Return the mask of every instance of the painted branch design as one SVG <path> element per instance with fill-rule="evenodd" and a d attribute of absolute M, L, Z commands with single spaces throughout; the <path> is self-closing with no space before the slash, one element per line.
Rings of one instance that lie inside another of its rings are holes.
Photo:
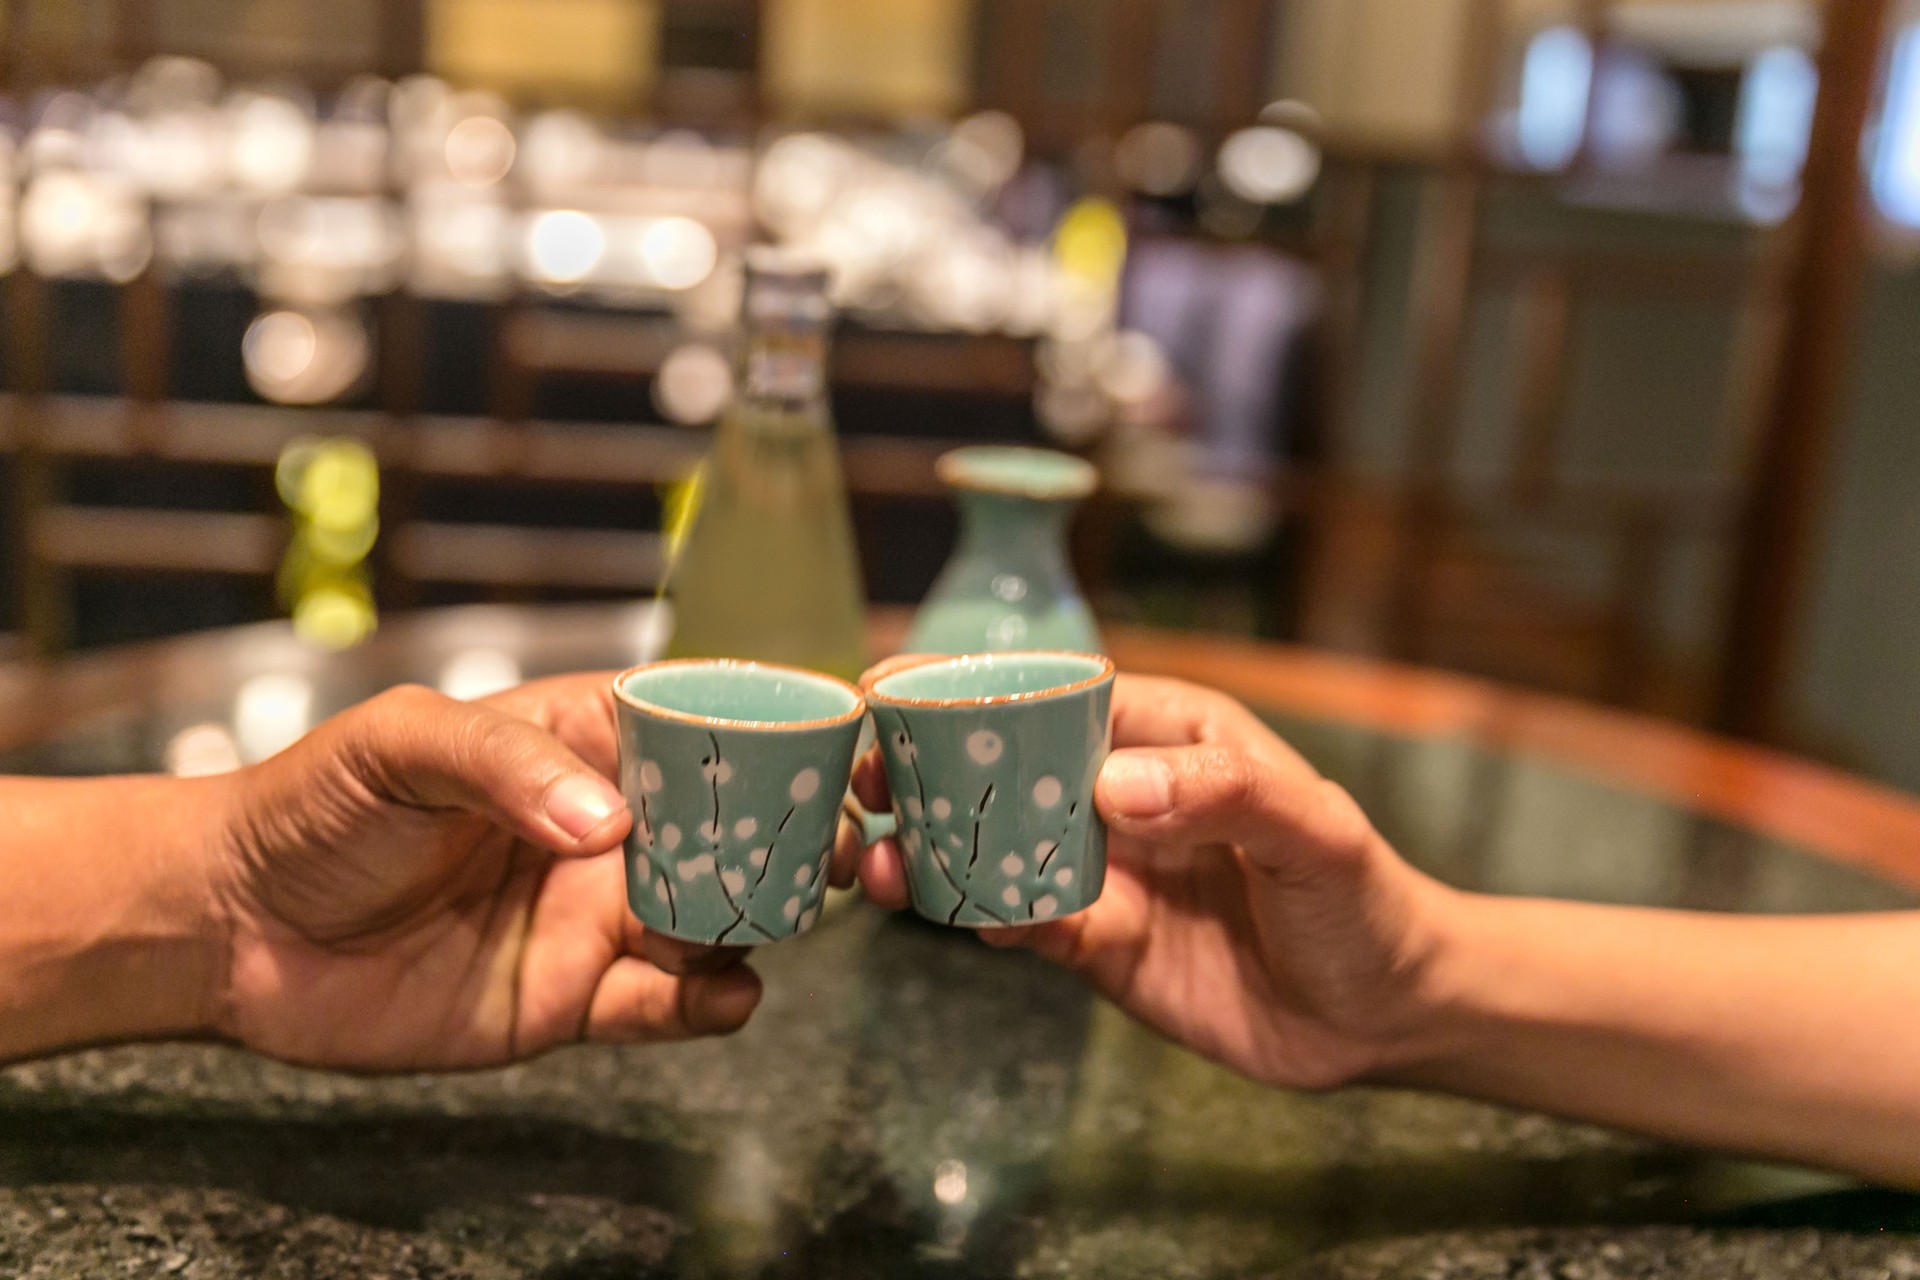
<path fill-rule="evenodd" d="M 670 928 L 677 929 L 677 899 L 671 883 L 670 874 L 664 864 L 656 860 L 649 854 L 648 863 L 653 866 L 665 893 L 665 900 L 669 908 Z"/>
<path fill-rule="evenodd" d="M 1046 870 L 1052 859 L 1064 843 L 1067 833 L 1077 812 L 1078 805 L 1077 801 L 1069 804 L 1067 821 L 1059 837 L 1050 842 L 1050 846 L 1039 862 L 1036 872 L 1036 877 L 1044 877 Z"/>
<path fill-rule="evenodd" d="M 791 806 L 778 825 L 773 839 L 768 845 L 765 857 L 748 899 L 749 909 L 752 904 L 753 898 L 764 881 L 774 860 L 774 853 L 781 835 L 797 810 L 797 806 Z"/>
<path fill-rule="evenodd" d="M 912 771 L 920 804 L 919 826 L 925 838 L 926 855 L 955 893 L 957 900 L 947 918 L 948 925 L 956 925 L 960 912 L 969 907 L 1004 925 L 1013 923 L 989 907 L 972 899 L 967 887 L 955 878 L 948 859 L 934 834 L 931 808 L 927 803 L 924 779 L 919 768 L 917 747 L 910 733 L 903 724 L 899 732 L 900 743 L 906 748 L 905 757 Z M 994 789 L 990 783 L 975 811 L 972 852 L 964 874 L 969 882 L 979 854 L 980 817 L 992 800 Z M 913 878 L 910 874 L 908 880 L 910 897 L 914 897 Z"/>

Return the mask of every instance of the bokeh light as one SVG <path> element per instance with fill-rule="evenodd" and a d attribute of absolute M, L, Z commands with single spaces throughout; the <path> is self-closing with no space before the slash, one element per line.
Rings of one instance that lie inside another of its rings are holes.
<path fill-rule="evenodd" d="M 1872 188 L 1879 207 L 1889 219 L 1907 226 L 1920 226 L 1920 26 L 1909 26 L 1898 35 L 1888 75 L 1888 82 L 1872 165 Z"/>
<path fill-rule="evenodd" d="M 536 190 L 551 195 L 564 195 L 588 183 L 598 169 L 604 149 L 600 132 L 591 120 L 576 112 L 550 111 L 535 117 L 521 134 L 519 153 L 528 179 Z"/>
<path fill-rule="evenodd" d="M 337 650 L 357 644 L 375 629 L 377 617 L 364 563 L 377 539 L 380 483 L 377 459 L 359 439 L 299 437 L 285 447 L 275 467 L 275 486 L 291 515 L 294 531 L 277 579 L 280 598 L 290 611 L 296 635 L 312 643 Z"/>
<path fill-rule="evenodd" d="M 288 673 L 264 673 L 247 678 L 237 690 L 233 716 L 234 735 L 240 747 L 242 758 L 249 762 L 262 760 L 292 745 L 311 727 L 315 695 L 313 683 L 304 676 Z"/>
<path fill-rule="evenodd" d="M 28 264 L 39 274 L 50 276 L 101 273 L 119 282 L 130 279 L 144 269 L 153 248 L 145 199 L 123 175 L 57 169 L 37 175 L 26 189 L 19 210 L 19 231 Z"/>
<path fill-rule="evenodd" d="M 707 343 L 693 342 L 676 347 L 662 363 L 653 381 L 652 393 L 656 408 L 670 421 L 684 425 L 701 425 L 717 419 L 731 400 L 735 388 L 730 362 L 721 351 Z"/>
<path fill-rule="evenodd" d="M 445 157 L 449 174 L 462 185 L 474 188 L 490 187 L 504 179 L 512 168 L 517 148 L 511 129 L 500 120 L 489 116 L 475 116 L 459 121 L 448 132 L 445 145 Z"/>
<path fill-rule="evenodd" d="M 1795 46 L 1779 46 L 1760 53 L 1748 66 L 1743 77 L 1735 136 L 1735 147 L 1745 180 L 1761 187 L 1785 187 L 1797 184 L 1807 157 L 1819 75 L 1811 54 Z"/>
<path fill-rule="evenodd" d="M 263 399 L 282 404 L 318 404 L 337 399 L 355 387 L 366 372 L 370 358 L 370 343 L 363 325 L 354 317 L 340 312 L 308 312 L 281 308 L 261 314 L 249 326 L 242 341 L 243 365 L 250 385 Z"/>
<path fill-rule="evenodd" d="M 1516 139 L 1523 162 L 1537 170 L 1555 170 L 1567 166 L 1578 152 L 1583 141 L 1594 72 L 1594 51 L 1585 34 L 1573 26 L 1559 25 L 1538 32 L 1529 43 L 1523 65 Z"/>
<path fill-rule="evenodd" d="M 706 226 L 688 217 L 675 216 L 654 220 L 640 235 L 639 250 L 641 260 L 652 281 L 667 289 L 682 290 L 698 285 L 712 273 L 718 260 L 718 246 L 713 234 Z"/>
<path fill-rule="evenodd" d="M 1257 126 L 1233 132 L 1222 145 L 1218 156 L 1218 174 L 1229 190 L 1242 199 L 1255 204 L 1283 204 L 1302 197 L 1318 177 L 1322 160 L 1317 146 L 1297 132 L 1272 126 Z"/>
<path fill-rule="evenodd" d="M 1024 159 L 1025 141 L 1021 126 L 1013 116 L 1001 110 L 988 110 L 966 117 L 955 126 L 948 140 L 945 158 L 950 169 L 979 189 L 988 190 L 1002 186 L 1018 172 Z"/>
<path fill-rule="evenodd" d="M 177 732 L 166 744 L 163 755 L 165 771 L 176 777 L 207 777 L 233 772 L 242 766 L 239 745 L 231 731 L 223 724 L 208 722 L 188 726 Z"/>
<path fill-rule="evenodd" d="M 448 697 L 462 701 L 477 700 L 516 686 L 522 679 L 522 668 L 514 655 L 502 649 L 487 647 L 472 647 L 455 652 L 441 668 L 436 683 L 439 690 Z"/>
<path fill-rule="evenodd" d="M 606 251 L 606 236 L 597 220 L 585 213 L 575 210 L 552 210 L 537 215 L 529 226 L 527 237 L 527 257 L 533 276 L 540 281 L 555 284 L 574 284 L 585 280 L 598 266 Z"/>
<path fill-rule="evenodd" d="M 1165 197 L 1183 194 L 1191 190 L 1200 171 L 1201 155 L 1199 144 L 1191 130 L 1166 122 L 1148 122 L 1135 127 L 1125 134 L 1116 148 L 1114 162 L 1120 177 L 1134 189 L 1148 195 Z"/>
<path fill-rule="evenodd" d="M 296 104 L 277 95 L 239 94 L 228 104 L 231 173 L 238 185 L 264 194 L 293 191 L 307 175 L 313 154 L 315 126 L 311 117 Z"/>

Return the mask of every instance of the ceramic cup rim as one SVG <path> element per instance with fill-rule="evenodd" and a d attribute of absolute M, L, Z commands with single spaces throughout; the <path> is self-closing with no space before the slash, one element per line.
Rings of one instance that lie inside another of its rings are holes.
<path fill-rule="evenodd" d="M 794 733 L 842 726 L 860 721 L 869 711 L 865 690 L 849 682 L 824 673 L 782 663 L 726 658 L 679 658 L 638 664 L 619 673 L 612 682 L 612 692 L 617 704 L 630 711 L 670 721 L 710 728 L 772 733 Z M 739 719 L 685 712 L 669 708 L 631 694 L 625 687 L 628 680 L 641 673 L 676 667 L 696 667 L 726 670 L 767 670 L 797 676 L 842 690 L 853 696 L 852 708 L 836 716 L 800 721 L 778 721 Z"/>
<path fill-rule="evenodd" d="M 950 450 L 935 460 L 936 477 L 949 488 L 962 491 L 1047 499 L 1075 499 L 1088 497 L 1099 488 L 1099 470 L 1085 459 L 1056 450 L 1016 445 L 969 445 Z M 1051 482 L 1026 485 L 998 482 L 979 474 L 974 465 L 978 459 L 990 456 L 1006 457 L 1010 455 L 1037 456 L 1070 465 L 1062 469 L 1070 473 Z"/>
<path fill-rule="evenodd" d="M 891 707 L 931 709 L 986 708 L 1049 701 L 1089 690 L 1116 679 L 1118 669 L 1112 659 L 1103 655 L 1081 651 L 1048 649 L 999 651 L 959 655 L 908 655 L 896 660 L 883 671 L 870 672 L 862 681 L 861 688 L 870 702 Z M 930 665 L 958 665 L 969 662 L 993 661 L 1015 657 L 1040 657 L 1076 659 L 1097 664 L 1100 669 L 1093 675 L 1061 685 L 1025 692 L 952 698 L 915 698 L 882 693 L 877 686 L 884 680 Z"/>

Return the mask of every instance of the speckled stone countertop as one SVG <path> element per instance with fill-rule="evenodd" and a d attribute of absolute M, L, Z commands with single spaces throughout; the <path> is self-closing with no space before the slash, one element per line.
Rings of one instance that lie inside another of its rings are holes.
<path fill-rule="evenodd" d="M 1355 1277 L 1900 1276 L 1920 1273 L 1920 1203 L 1473 1104 L 1372 1090 L 1313 1097 L 1260 1091 L 1146 1035 L 1034 960 L 850 904 L 812 936 L 761 955 L 769 998 L 751 1028 L 731 1040 L 668 1047 L 570 1050 L 515 1069 L 462 1076 L 373 1080 L 293 1070 L 218 1046 L 153 1046 L 90 1052 L 0 1073 L 0 1275 L 238 1277 L 986 1276 L 1027 1277 Z M 1645 1225 L 1713 1223 L 1711 1231 Z"/>
<path fill-rule="evenodd" d="M 734 1039 L 664 1047 L 573 1049 L 505 1072 L 377 1080 L 292 1070 L 224 1047 L 165 1045 L 96 1051 L 0 1071 L 0 1278 L 589 1277 L 1097 1277 L 1103 1280 L 1361 1280 L 1602 1280 L 1795 1276 L 1890 1280 L 1920 1276 L 1920 1200 L 1460 1101 L 1365 1089 L 1313 1097 L 1257 1089 L 1146 1034 L 1040 962 L 843 900 L 812 935 L 757 954 L 768 996 L 751 1026 Z M 1914 895 L 1849 868 L 1532 757 L 1449 737 L 1414 742 L 1277 716 L 1273 720 L 1322 770 L 1351 789 L 1394 845 L 1444 880 L 1490 891 L 1742 911 L 1879 909 L 1914 905 Z M 0 772 L 100 772 L 157 768 L 168 737 L 183 726 L 226 716 L 259 643 L 252 632 L 190 644 L 167 663 L 138 666 L 121 709 L 0 760 Z M 380 642 L 312 666 L 319 713 L 402 679 L 430 678 L 450 646 L 488 640 L 520 655 L 526 674 L 625 664 L 626 614 L 580 615 L 578 644 L 558 645 L 556 615 L 462 613 L 384 629 Z"/>

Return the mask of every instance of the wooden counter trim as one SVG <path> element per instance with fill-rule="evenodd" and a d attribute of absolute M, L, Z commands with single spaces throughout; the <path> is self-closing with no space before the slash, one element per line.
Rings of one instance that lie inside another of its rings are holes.
<path fill-rule="evenodd" d="M 1121 627 L 1108 631 L 1108 649 L 1123 670 L 1175 676 L 1218 688 L 1258 708 L 1414 740 L 1448 738 L 1535 758 L 1910 884 L 1920 885 L 1920 799 L 1818 764 L 1716 737 L 1672 723 L 1450 674 L 1318 651 L 1217 636 Z M 158 697 L 205 696 L 232 680 L 227 665 L 244 652 L 284 645 L 290 661 L 298 650 L 284 624 L 264 624 L 83 656 L 54 666 L 0 661 L 0 749 L 14 749 L 119 706 L 140 706 Z M 518 621 L 519 610 L 480 606 L 393 618 L 356 656 L 373 671 L 406 671 L 408 651 L 468 632 L 479 622 Z M 534 649 L 557 643 L 583 653 L 598 634 L 620 635 L 628 613 L 617 607 L 589 606 L 537 610 Z M 880 609 L 869 632 L 874 653 L 892 652 L 905 632 L 907 613 Z"/>
<path fill-rule="evenodd" d="M 1408 738 L 1457 737 L 1486 747 L 1535 756 L 1563 767 L 1911 884 L 1920 885 L 1920 799 L 1806 760 L 1720 738 L 1677 724 L 1561 698 L 1511 689 L 1465 677 L 1293 647 L 1261 645 L 1229 638 L 1117 629 L 1109 634 L 1109 649 L 1123 669 L 1175 676 L 1210 685 L 1258 707 Z"/>

